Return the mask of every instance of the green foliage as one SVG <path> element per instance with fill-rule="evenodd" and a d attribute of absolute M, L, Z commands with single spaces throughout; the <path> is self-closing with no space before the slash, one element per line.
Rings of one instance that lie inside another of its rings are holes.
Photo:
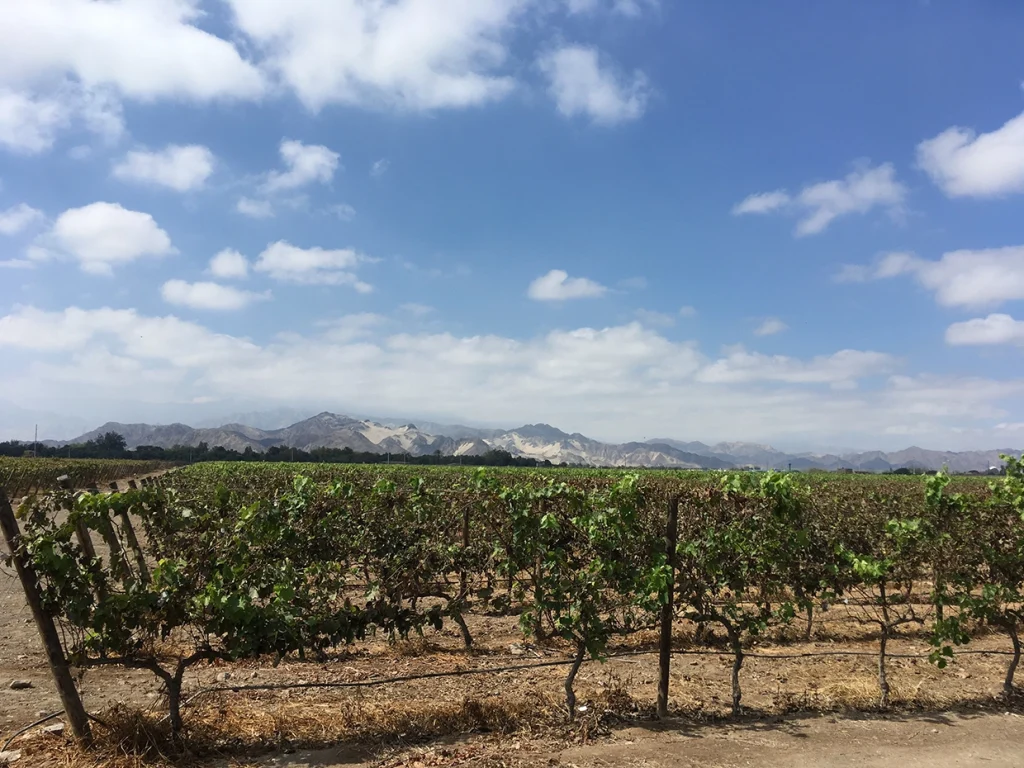
<path fill-rule="evenodd" d="M 670 499 L 680 500 L 674 600 L 680 615 L 724 629 L 734 656 L 734 703 L 737 707 L 744 646 L 753 638 L 790 623 L 798 613 L 857 590 L 871 597 L 864 610 L 887 631 L 911 619 L 909 589 L 928 567 L 941 566 L 934 600 L 956 610 L 935 623 L 935 662 L 944 665 L 975 622 L 1017 622 L 1024 569 L 1022 465 L 1012 461 L 1006 477 L 992 489 L 947 478 L 809 478 L 785 474 L 497 470 L 294 464 L 201 463 L 166 475 L 165 486 L 101 495 L 57 493 L 28 500 L 21 511 L 25 548 L 42 578 L 46 605 L 62 622 L 72 656 L 81 664 L 121 663 L 153 669 L 175 691 L 187 666 L 207 659 L 322 654 L 375 633 L 394 640 L 456 623 L 471 642 L 463 617 L 468 612 L 518 609 L 522 630 L 539 637 L 558 637 L 594 658 L 602 658 L 614 636 L 651 626 L 669 597 L 670 574 L 663 535 Z M 126 555 L 120 563 L 84 556 L 75 533 L 82 528 L 119 539 Z M 142 528 L 145 551 L 135 551 L 123 523 L 128 518 Z"/>

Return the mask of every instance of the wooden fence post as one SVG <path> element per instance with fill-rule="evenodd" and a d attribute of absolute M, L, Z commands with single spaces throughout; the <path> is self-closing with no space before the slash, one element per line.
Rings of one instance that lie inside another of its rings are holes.
<path fill-rule="evenodd" d="M 100 512 L 98 521 L 99 531 L 108 548 L 110 559 L 111 574 L 123 584 L 132 578 L 122 546 L 110 520 L 110 510 L 106 508 Z M 90 494 L 99 495 L 99 488 L 94 487 L 87 489 Z M 116 482 L 110 485 L 116 490 Z"/>
<path fill-rule="evenodd" d="M 37 626 L 58 692 L 74 736 L 81 746 L 88 747 L 93 743 L 87 714 L 70 672 L 53 618 L 43 608 L 40 588 L 34 568 L 21 550 L 19 526 L 4 491 L 0 488 L 0 528 L 11 554 L 12 560 Z"/>
<path fill-rule="evenodd" d="M 463 557 L 466 557 L 471 543 L 470 534 L 470 508 L 468 504 L 464 506 L 462 524 L 462 545 Z M 466 600 L 468 593 L 468 575 L 464 561 L 460 576 L 460 600 Z"/>
<path fill-rule="evenodd" d="M 144 584 L 149 584 L 150 576 L 144 553 L 139 542 L 130 517 L 130 509 L 125 508 L 120 511 L 119 518 L 129 546 L 134 556 L 139 575 L 139 580 Z M 137 489 L 136 484 L 134 480 L 128 480 L 129 489 Z M 116 487 L 115 483 L 111 487 Z"/>
<path fill-rule="evenodd" d="M 665 539 L 668 571 L 668 592 L 666 602 L 662 605 L 661 614 L 659 661 L 660 670 L 657 701 L 657 715 L 659 719 L 667 718 L 670 675 L 670 665 L 672 649 L 673 611 L 675 576 L 675 566 L 678 530 L 678 516 L 679 496 L 674 496 L 669 500 L 668 519 Z"/>
<path fill-rule="evenodd" d="M 88 528 L 80 517 L 75 524 L 75 530 L 76 538 L 83 553 L 90 563 L 95 563 L 96 559 L 96 551 Z M 67 491 L 71 491 L 71 480 L 66 474 L 58 478 L 58 483 L 60 488 Z M 96 584 L 96 595 L 97 599 L 101 600 L 105 598 L 106 592 L 101 579 L 97 579 Z M 66 512 L 73 514 L 73 509 L 69 507 Z"/>

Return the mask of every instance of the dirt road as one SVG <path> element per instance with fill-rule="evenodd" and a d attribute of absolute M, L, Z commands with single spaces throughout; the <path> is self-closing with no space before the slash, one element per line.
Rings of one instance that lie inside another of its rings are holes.
<path fill-rule="evenodd" d="M 412 750 L 395 756 L 383 764 L 395 767 L 456 765 L 477 766 L 573 766 L 577 768 L 602 768 L 606 766 L 697 768 L 848 768 L 935 768 L 955 767 L 1018 768 L 1024 765 L 1024 719 L 1020 715 L 987 713 L 974 716 L 952 713 L 888 718 L 826 715 L 762 720 L 746 724 L 697 726 L 679 721 L 616 731 L 611 737 L 588 745 L 553 751 L 535 750 L 525 738 L 499 741 L 471 740 L 428 750 Z M 368 761 L 357 751 L 346 749 L 267 757 L 257 765 L 278 768 L 309 766 L 336 768 L 380 764 Z"/>

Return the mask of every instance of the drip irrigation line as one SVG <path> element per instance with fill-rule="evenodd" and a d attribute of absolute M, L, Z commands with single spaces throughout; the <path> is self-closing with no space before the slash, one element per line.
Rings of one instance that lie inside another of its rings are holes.
<path fill-rule="evenodd" d="M 8 738 L 0 749 L 0 752 L 5 752 L 12 743 L 21 735 L 34 728 L 58 717 L 64 714 L 63 709 L 41 718 L 34 722 L 16 731 L 12 736 Z"/>
<path fill-rule="evenodd" d="M 266 683 L 213 686 L 201 689 L 183 702 L 181 706 L 187 706 L 198 698 L 212 693 L 227 692 L 322 689 L 362 688 L 433 679 L 481 674 L 500 673 L 572 665 L 575 659 L 569 658 L 531 664 L 510 665 L 498 667 L 485 667 L 447 672 L 435 672 L 359 681 L 287 683 Z M 789 654 L 744 653 L 744 658 L 767 659 L 793 659 L 823 657 L 868 657 L 874 659 L 878 657 L 877 652 L 839 651 L 824 651 Z M 684 656 L 732 656 L 730 651 L 690 650 L 672 650 L 673 655 Z M 602 659 L 622 658 L 657 654 L 656 649 L 609 654 Z M 956 655 L 1014 655 L 1009 651 L 964 650 Z M 892 659 L 928 659 L 930 654 L 885 654 Z M 586 658 L 585 662 L 597 661 L 600 659 Z"/>

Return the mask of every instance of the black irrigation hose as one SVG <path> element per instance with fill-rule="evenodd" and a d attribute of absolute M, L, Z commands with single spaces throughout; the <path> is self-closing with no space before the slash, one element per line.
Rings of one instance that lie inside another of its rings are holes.
<path fill-rule="evenodd" d="M 425 673 L 373 680 L 336 682 L 250 684 L 230 686 L 213 686 L 201 689 L 184 701 L 181 706 L 187 706 L 204 695 L 221 692 L 262 691 L 299 689 L 334 689 L 370 687 L 423 680 L 491 673 L 497 673 L 572 665 L 575 659 L 563 659 L 532 664 L 512 665 L 498 667 L 486 667 L 448 672 Z M 878 653 L 855 651 L 824 651 L 792 654 L 743 653 L 746 658 L 769 659 L 792 659 L 822 657 L 864 657 L 877 658 Z M 17 737 L 30 730 L 63 714 L 63 709 L 38 720 L 15 732 L 5 743 L 0 751 L 5 751 Z M 673 655 L 710 656 L 722 656 L 731 655 L 729 651 L 673 650 Z M 630 651 L 606 655 L 605 659 L 621 658 L 655 654 L 659 651 Z M 963 650 L 956 655 L 1014 655 L 1011 651 Z M 886 654 L 889 659 L 928 659 L 928 654 Z M 106 723 L 90 714 L 90 719 L 106 727 Z M 596 661 L 591 658 L 584 661 Z"/>
<path fill-rule="evenodd" d="M 186 707 L 196 699 L 207 694 L 223 692 L 263 691 L 298 689 L 330 689 L 370 687 L 422 680 L 490 673 L 496 673 L 571 665 L 575 659 L 565 659 L 534 664 L 513 665 L 500 667 L 486 667 L 450 672 L 437 672 L 361 681 L 299 683 L 275 683 L 214 686 L 201 689 L 183 702 Z M 877 658 L 878 654 L 874 652 L 840 651 L 826 651 L 794 654 L 778 654 L 744 653 L 745 658 L 770 659 L 789 659 L 844 656 Z M 716 656 L 727 656 L 732 654 L 728 651 L 711 651 L 673 650 L 673 655 Z M 956 655 L 1013 655 L 1012 651 L 964 650 Z M 605 659 L 610 659 L 655 654 L 659 651 L 632 651 L 606 655 Z M 898 659 L 928 659 L 929 654 L 887 654 L 887 658 Z"/>
<path fill-rule="evenodd" d="M 34 728 L 60 716 L 66 714 L 63 709 L 46 716 L 24 727 L 17 731 L 10 737 L 6 741 L 0 749 L 0 752 L 7 751 L 8 747 L 21 735 Z M 86 713 L 87 718 L 110 730 L 112 729 L 109 724 L 97 717 L 89 713 Z"/>
<path fill-rule="evenodd" d="M 46 716 L 22 728 L 14 733 L 0 748 L 0 752 L 5 752 L 12 743 L 22 734 L 34 728 L 60 716 L 64 714 L 64 709 Z"/>

